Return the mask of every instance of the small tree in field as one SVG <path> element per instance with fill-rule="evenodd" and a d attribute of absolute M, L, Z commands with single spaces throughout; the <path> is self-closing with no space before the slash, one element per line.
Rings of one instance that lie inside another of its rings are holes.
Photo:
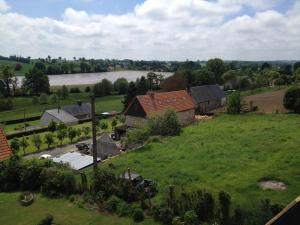
<path fill-rule="evenodd" d="M 62 130 L 57 130 L 57 137 L 60 142 L 61 146 L 63 142 L 63 141 L 67 135 L 67 131 L 64 129 L 60 129 Z"/>
<path fill-rule="evenodd" d="M 27 142 L 26 138 L 23 137 L 20 142 L 20 146 L 22 147 L 23 151 L 24 155 L 25 153 L 26 148 L 29 146 L 28 140 Z"/>
<path fill-rule="evenodd" d="M 101 121 L 100 123 L 100 127 L 102 130 L 106 130 L 108 127 L 108 125 L 106 121 Z"/>
<path fill-rule="evenodd" d="M 53 133 L 54 132 L 56 131 L 57 127 L 57 123 L 56 122 L 52 120 L 48 126 L 48 130 Z"/>
<path fill-rule="evenodd" d="M 242 105 L 240 93 L 239 92 L 235 92 L 233 93 L 232 93 L 229 97 L 227 101 L 227 112 L 230 114 L 240 114 L 242 109 Z"/>
<path fill-rule="evenodd" d="M 68 129 L 68 136 L 71 142 L 72 143 L 77 134 L 77 131 L 71 127 Z"/>
<path fill-rule="evenodd" d="M 44 140 L 47 145 L 49 150 L 50 146 L 54 143 L 54 137 L 52 133 L 47 133 L 46 135 L 45 133 Z"/>
<path fill-rule="evenodd" d="M 32 136 L 32 142 L 38 151 L 40 151 L 40 148 L 42 144 L 42 140 L 40 136 L 41 135 L 35 134 Z"/>
<path fill-rule="evenodd" d="M 82 132 L 82 131 L 79 127 L 76 131 L 76 136 L 78 140 L 80 139 Z"/>
<path fill-rule="evenodd" d="M 18 139 L 16 138 L 14 138 L 11 142 L 10 146 L 11 146 L 12 151 L 14 155 L 17 155 L 20 148 L 20 143 Z"/>
<path fill-rule="evenodd" d="M 82 129 L 85 136 L 88 137 L 91 129 L 89 128 L 91 127 L 83 127 L 83 129 Z"/>
<path fill-rule="evenodd" d="M 295 112 L 296 113 L 300 113 L 300 88 L 298 87 L 292 87 L 288 89 L 285 94 L 283 103 L 284 103 L 285 108 L 286 108 Z"/>

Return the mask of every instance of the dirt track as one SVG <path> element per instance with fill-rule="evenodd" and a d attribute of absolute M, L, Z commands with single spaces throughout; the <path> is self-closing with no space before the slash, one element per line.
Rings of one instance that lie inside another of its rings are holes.
<path fill-rule="evenodd" d="M 280 90 L 278 91 L 270 92 L 259 94 L 248 96 L 243 99 L 248 103 L 251 101 L 253 101 L 253 105 L 258 106 L 258 112 L 269 113 L 274 113 L 277 111 L 281 113 L 283 112 L 287 112 L 289 111 L 285 109 L 283 105 L 283 101 L 284 95 L 286 90 Z"/>

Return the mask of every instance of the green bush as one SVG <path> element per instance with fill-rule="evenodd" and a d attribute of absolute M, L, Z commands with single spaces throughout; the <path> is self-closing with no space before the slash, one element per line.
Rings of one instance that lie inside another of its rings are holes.
<path fill-rule="evenodd" d="M 177 135 L 181 132 L 181 128 L 176 112 L 173 110 L 168 110 L 163 113 L 164 114 L 154 116 L 148 120 L 149 131 L 151 135 L 174 136 Z"/>
<path fill-rule="evenodd" d="M 54 219 L 52 215 L 47 215 L 44 219 L 39 222 L 38 225 L 52 225 Z"/>
<path fill-rule="evenodd" d="M 123 201 L 121 201 L 117 206 L 116 212 L 118 216 L 122 217 L 123 216 L 127 216 L 131 215 L 131 209 L 130 205 Z"/>
<path fill-rule="evenodd" d="M 1 111 L 11 110 L 13 108 L 13 104 L 11 99 L 9 98 L 5 98 L 0 95 L 0 111 Z"/>
<path fill-rule="evenodd" d="M 240 92 L 234 92 L 228 97 L 227 104 L 227 112 L 230 114 L 240 114 L 242 109 L 242 104 L 241 99 Z"/>
<path fill-rule="evenodd" d="M 144 214 L 143 210 L 139 207 L 134 207 L 132 213 L 132 217 L 135 222 L 139 222 L 144 220 Z"/>
<path fill-rule="evenodd" d="M 286 91 L 283 102 L 285 107 L 286 108 L 295 112 L 296 113 L 300 113 L 300 88 L 298 87 L 291 87 Z"/>
<path fill-rule="evenodd" d="M 47 94 L 44 93 L 40 95 L 39 99 L 39 103 L 42 104 L 47 104 L 48 102 L 48 98 Z"/>
<path fill-rule="evenodd" d="M 145 128 L 135 128 L 133 129 L 129 129 L 126 133 L 125 137 L 122 139 L 122 143 L 128 148 L 133 147 L 138 145 L 142 145 L 147 141 L 149 137 L 149 133 L 147 129 Z"/>
<path fill-rule="evenodd" d="M 184 215 L 184 224 L 187 225 L 197 225 L 197 215 L 194 210 L 189 210 L 191 211 L 187 211 Z"/>
<path fill-rule="evenodd" d="M 112 196 L 106 203 L 106 210 L 108 210 L 110 212 L 116 212 L 119 204 L 122 204 L 120 203 L 124 201 L 115 196 Z"/>

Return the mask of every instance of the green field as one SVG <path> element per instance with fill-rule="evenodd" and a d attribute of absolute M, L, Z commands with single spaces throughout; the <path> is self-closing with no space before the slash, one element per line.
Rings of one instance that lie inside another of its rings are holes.
<path fill-rule="evenodd" d="M 9 111 L 0 112 L 0 122 L 10 120 L 23 118 L 24 114 L 24 107 L 25 109 L 25 117 L 41 116 L 45 110 L 55 108 L 59 106 L 63 106 L 69 104 L 75 104 L 79 100 L 85 102 L 90 102 L 89 93 L 80 93 L 76 94 L 70 94 L 68 98 L 60 100 L 59 103 L 51 104 L 40 104 L 38 103 L 33 105 L 31 97 L 18 97 L 12 98 L 14 109 Z M 96 98 L 96 112 L 100 113 L 106 111 L 121 111 L 123 108 L 122 102 L 123 96 L 119 95 L 114 95 L 98 98 Z"/>
<path fill-rule="evenodd" d="M 22 63 L 20 63 L 22 66 L 21 70 L 19 71 L 15 71 L 14 69 L 16 64 L 18 64 L 19 62 L 7 60 L 0 60 L 0 69 L 5 66 L 9 66 L 12 70 L 13 74 L 17 76 L 24 76 L 26 72 L 27 73 L 32 67 L 32 64 Z"/>
<path fill-rule="evenodd" d="M 285 204 L 299 195 L 300 185 L 300 128 L 300 119 L 298 115 L 271 114 L 267 115 L 246 114 L 233 116 L 227 115 L 220 115 L 209 121 L 196 124 L 185 128 L 180 136 L 165 138 L 147 145 L 141 149 L 120 156 L 108 162 L 115 165 L 118 173 L 129 167 L 134 171 L 140 173 L 146 178 L 155 179 L 158 183 L 160 192 L 155 201 L 159 202 L 170 184 L 176 185 L 177 190 L 186 189 L 204 188 L 216 194 L 222 190 L 228 192 L 232 197 L 233 202 L 247 208 L 258 206 L 261 199 L 269 198 L 275 202 Z M 284 191 L 264 191 L 258 187 L 258 182 L 262 179 L 284 181 L 289 187 Z"/>
<path fill-rule="evenodd" d="M 101 214 L 95 211 L 90 210 L 82 208 L 80 208 L 67 200 L 63 199 L 49 199 L 45 198 L 40 195 L 35 195 L 35 200 L 33 204 L 27 207 L 21 206 L 17 201 L 20 193 L 0 193 L 0 210 L 1 214 L 0 219 L 0 225 L 35 225 L 39 223 L 48 214 L 53 215 L 55 224 L 66 225 L 131 225 L 136 224 L 129 218 L 119 217 L 106 214 Z M 144 225 L 156 224 L 150 219 L 146 219 L 145 221 L 137 224 Z"/>

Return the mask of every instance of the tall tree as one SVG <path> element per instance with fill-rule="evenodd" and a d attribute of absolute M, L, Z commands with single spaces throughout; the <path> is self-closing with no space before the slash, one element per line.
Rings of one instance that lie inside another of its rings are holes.
<path fill-rule="evenodd" d="M 122 101 L 124 108 L 123 106 L 124 111 L 130 103 L 137 94 L 137 91 L 136 86 L 134 82 L 130 82 L 128 88 L 126 95 L 124 97 L 123 103 Z"/>
<path fill-rule="evenodd" d="M 137 80 L 136 84 L 137 88 L 137 94 L 139 95 L 143 95 L 147 93 L 148 89 L 149 86 L 147 81 L 145 77 L 143 75 L 141 78 Z"/>
<path fill-rule="evenodd" d="M 26 90 L 27 90 L 32 94 L 39 95 L 37 94 L 45 93 L 49 93 L 50 89 L 50 85 L 48 76 L 45 75 L 42 71 L 35 68 L 26 73 L 25 75 L 25 79 L 23 84 Z"/>
<path fill-rule="evenodd" d="M 208 70 L 214 73 L 216 81 L 219 83 L 223 82 L 222 81 L 222 75 L 226 72 L 227 68 L 225 64 L 222 59 L 216 58 L 215 59 L 211 59 L 207 62 L 206 66 Z"/>
<path fill-rule="evenodd" d="M 5 66 L 2 71 L 0 75 L 0 81 L 3 85 L 3 92 L 5 93 L 3 93 L 5 97 L 9 97 L 11 94 L 11 86 L 13 82 L 13 74 L 8 66 Z"/>

